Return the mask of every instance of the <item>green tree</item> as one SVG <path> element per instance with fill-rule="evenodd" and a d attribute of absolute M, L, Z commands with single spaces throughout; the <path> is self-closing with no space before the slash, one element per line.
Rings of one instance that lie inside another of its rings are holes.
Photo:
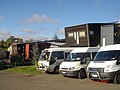
<path fill-rule="evenodd" d="M 8 48 L 12 43 L 16 42 L 15 41 L 15 37 L 14 36 L 10 36 L 6 41 L 6 44 Z"/>
<path fill-rule="evenodd" d="M 4 50 L 0 48 L 0 60 L 5 58 L 6 56 L 6 54 Z"/>
<path fill-rule="evenodd" d="M 19 38 L 15 38 L 14 36 L 10 36 L 6 41 L 6 46 L 8 47 L 13 43 L 22 43 L 23 41 L 23 39 Z"/>
<path fill-rule="evenodd" d="M 59 40 L 58 36 L 59 35 L 55 34 L 51 37 L 55 40 Z"/>
<path fill-rule="evenodd" d="M 0 44 L 0 48 L 5 49 L 7 48 L 5 40 L 1 39 Z"/>
<path fill-rule="evenodd" d="M 39 58 L 39 51 L 37 41 L 33 46 L 31 51 L 33 55 L 32 61 L 35 66 L 37 67 L 37 63 Z"/>
<path fill-rule="evenodd" d="M 4 43 L 3 39 L 1 39 L 0 44 L 0 48 L 3 48 L 3 43 Z"/>

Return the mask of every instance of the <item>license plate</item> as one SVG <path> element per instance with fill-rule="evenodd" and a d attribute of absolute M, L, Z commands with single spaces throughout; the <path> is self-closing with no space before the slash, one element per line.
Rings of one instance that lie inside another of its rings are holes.
<path fill-rule="evenodd" d="M 66 72 L 62 72 L 62 74 L 66 74 Z"/>
<path fill-rule="evenodd" d="M 97 74 L 93 74 L 90 76 L 94 77 L 98 77 L 98 75 Z"/>

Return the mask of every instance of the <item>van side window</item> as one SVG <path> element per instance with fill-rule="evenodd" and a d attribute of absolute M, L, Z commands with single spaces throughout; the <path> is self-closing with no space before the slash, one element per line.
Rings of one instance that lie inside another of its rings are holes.
<path fill-rule="evenodd" d="M 120 49 L 119 52 L 117 56 L 117 60 L 118 58 L 120 61 Z"/>
<path fill-rule="evenodd" d="M 51 58 L 51 59 L 54 58 L 60 59 L 64 59 L 64 52 L 62 51 L 54 51 L 53 53 L 52 51 Z"/>

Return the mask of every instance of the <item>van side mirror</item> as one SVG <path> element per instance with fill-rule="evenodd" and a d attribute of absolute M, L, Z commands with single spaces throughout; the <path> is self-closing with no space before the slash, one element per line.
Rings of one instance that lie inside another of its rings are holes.
<path fill-rule="evenodd" d="M 53 61 L 57 60 L 57 57 L 51 57 L 52 62 Z"/>
<path fill-rule="evenodd" d="M 86 62 L 86 58 L 84 58 L 82 59 L 80 64 L 85 64 Z"/>
<path fill-rule="evenodd" d="M 120 64 L 120 58 L 118 58 L 116 64 L 116 65 Z"/>
<path fill-rule="evenodd" d="M 59 57 L 55 57 L 55 62 L 58 58 Z"/>

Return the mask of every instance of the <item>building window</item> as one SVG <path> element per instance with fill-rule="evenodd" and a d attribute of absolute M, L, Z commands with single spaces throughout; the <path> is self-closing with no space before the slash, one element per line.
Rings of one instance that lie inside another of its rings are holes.
<path fill-rule="evenodd" d="M 90 31 L 90 35 L 94 35 L 94 32 L 92 31 Z"/>
<path fill-rule="evenodd" d="M 85 36 L 85 31 L 81 31 L 80 33 L 79 31 L 79 36 L 81 37 L 85 37 L 86 35 Z"/>
<path fill-rule="evenodd" d="M 72 38 L 73 37 L 73 33 L 68 33 L 68 38 Z"/>

